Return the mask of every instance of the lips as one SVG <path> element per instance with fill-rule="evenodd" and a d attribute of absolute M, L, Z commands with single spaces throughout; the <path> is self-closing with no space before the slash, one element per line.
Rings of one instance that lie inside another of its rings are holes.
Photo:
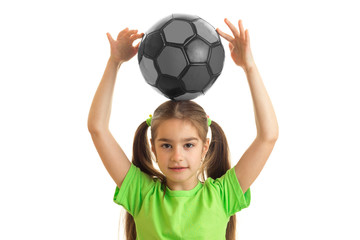
<path fill-rule="evenodd" d="M 169 169 L 175 172 L 182 172 L 186 170 L 187 169 L 189 168 L 187 167 L 177 167 L 175 168 L 171 168 Z"/>

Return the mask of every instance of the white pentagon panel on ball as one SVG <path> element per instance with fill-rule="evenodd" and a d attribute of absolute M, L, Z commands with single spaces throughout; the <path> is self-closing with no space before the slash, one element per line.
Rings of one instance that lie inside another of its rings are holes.
<path fill-rule="evenodd" d="M 160 70 L 162 74 L 167 74 L 176 77 L 178 77 L 185 67 L 186 67 L 187 63 L 184 54 L 180 48 L 178 48 L 170 46 L 166 46 L 160 54 L 157 60 Z"/>
<path fill-rule="evenodd" d="M 197 34 L 199 35 L 206 40 L 211 44 L 219 41 L 220 40 L 218 35 L 215 29 L 208 23 L 204 20 L 203 19 L 199 19 L 193 22 L 195 25 L 197 30 Z"/>
<path fill-rule="evenodd" d="M 173 43 L 182 44 L 186 41 L 185 40 L 194 35 L 194 33 L 191 26 L 188 22 L 180 20 L 174 20 L 163 29 L 164 33 L 166 42 Z"/>
<path fill-rule="evenodd" d="M 196 38 L 192 40 L 191 41 L 191 42 L 185 46 L 185 50 L 189 59 L 191 63 L 205 63 L 207 60 L 209 52 L 209 47 L 203 40 Z"/>
<path fill-rule="evenodd" d="M 185 90 L 188 91 L 202 91 L 204 87 L 208 84 L 211 78 L 205 65 L 200 65 L 202 66 L 190 66 L 186 73 L 182 79 L 185 85 Z"/>
<path fill-rule="evenodd" d="M 150 85 L 155 86 L 157 78 L 158 78 L 158 74 L 155 68 L 153 60 L 143 56 L 141 61 L 140 64 L 140 69 L 144 78 Z"/>

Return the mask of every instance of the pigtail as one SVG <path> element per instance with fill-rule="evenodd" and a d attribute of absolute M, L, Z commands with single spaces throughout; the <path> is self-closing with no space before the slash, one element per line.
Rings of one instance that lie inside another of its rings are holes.
<path fill-rule="evenodd" d="M 156 170 L 153 166 L 151 152 L 149 145 L 147 135 L 148 125 L 145 121 L 141 123 L 136 131 L 134 138 L 133 147 L 132 163 L 137 167 L 143 172 L 154 178 L 158 178 L 162 183 L 162 184 L 166 190 L 166 180 L 165 176 Z M 127 240 L 136 240 L 136 229 L 135 222 L 132 215 L 126 212 L 125 221 L 125 234 Z"/>
<path fill-rule="evenodd" d="M 139 168 L 145 173 L 152 176 L 156 174 L 153 167 L 151 157 L 151 153 L 149 145 L 147 138 L 147 134 L 148 126 L 146 122 L 147 121 L 143 121 L 140 125 L 136 131 L 134 138 L 133 145 L 132 163 L 137 167 Z"/>
<path fill-rule="evenodd" d="M 161 173 L 154 168 L 152 158 L 152 154 L 150 149 L 147 135 L 148 125 L 145 121 L 140 124 L 134 136 L 132 162 L 136 167 L 140 168 L 141 171 L 147 174 L 153 178 L 158 178 L 162 184 L 165 188 L 166 190 L 166 177 Z"/>
<path fill-rule="evenodd" d="M 231 167 L 230 157 L 230 153 L 227 140 L 225 135 L 222 129 L 215 121 L 211 121 L 210 127 L 212 132 L 211 141 L 206 157 L 205 161 L 207 177 L 210 177 L 214 179 L 218 178 L 224 175 Z M 236 226 L 236 216 L 235 214 L 231 216 L 227 226 L 226 233 L 226 240 L 235 240 Z"/>
<path fill-rule="evenodd" d="M 214 179 L 218 178 L 224 175 L 226 171 L 230 169 L 231 165 L 229 155 L 229 150 L 227 140 L 225 135 L 221 127 L 214 121 L 212 121 L 210 126 L 212 135 L 210 144 L 209 149 L 207 155 L 208 158 L 206 162 L 208 162 L 207 171 L 207 177 L 211 177 Z"/>
<path fill-rule="evenodd" d="M 136 240 L 137 235 L 136 230 L 135 222 L 132 216 L 132 215 L 127 212 L 126 211 L 125 220 L 125 232 L 126 240 Z"/>

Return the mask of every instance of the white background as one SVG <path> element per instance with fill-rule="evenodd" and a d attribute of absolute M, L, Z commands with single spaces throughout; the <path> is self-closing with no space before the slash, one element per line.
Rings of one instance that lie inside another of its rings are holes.
<path fill-rule="evenodd" d="M 110 32 L 114 38 L 125 27 L 145 32 L 158 20 L 172 13 L 196 14 L 224 32 L 231 33 L 224 22 L 225 16 L 235 24 L 242 18 L 245 28 L 249 29 L 253 54 L 262 77 L 275 109 L 280 129 L 280 136 L 264 169 L 251 187 L 252 199 L 250 207 L 237 213 L 237 236 L 241 239 L 360 239 L 359 227 L 360 223 L 359 164 L 360 159 L 359 72 L 360 55 L 359 16 L 356 1 L 255 1 L 113 1 L 23 1 L 2 1 L 0 8 L 1 35 L 0 40 L 0 184 L 1 191 L 0 218 L 1 222 L 0 239 L 117 239 L 119 227 L 121 240 L 123 235 L 123 208 L 113 202 L 115 184 L 103 165 L 92 142 L 87 126 L 87 119 L 92 100 L 105 68 L 110 52 L 106 32 Z M 226 55 L 223 73 L 206 95 L 195 99 L 224 130 L 229 141 L 233 167 L 257 134 L 250 91 L 243 71 L 232 62 L 226 40 L 222 38 Z M 130 159 L 133 136 L 137 127 L 161 103 L 168 100 L 145 83 L 135 57 L 120 67 L 115 87 L 110 125 L 111 131 Z"/>

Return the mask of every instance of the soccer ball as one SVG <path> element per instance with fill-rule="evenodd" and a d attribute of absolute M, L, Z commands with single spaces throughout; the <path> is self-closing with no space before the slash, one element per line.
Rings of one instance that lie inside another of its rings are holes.
<path fill-rule="evenodd" d="M 172 14 L 162 19 L 150 28 L 144 35 L 141 41 L 138 52 L 138 60 L 141 72 L 146 82 L 166 97 L 173 100 L 190 100 L 206 93 L 214 83 L 221 73 L 224 64 L 225 54 L 223 46 L 219 35 L 214 28 L 208 22 L 197 16 L 185 14 Z"/>

